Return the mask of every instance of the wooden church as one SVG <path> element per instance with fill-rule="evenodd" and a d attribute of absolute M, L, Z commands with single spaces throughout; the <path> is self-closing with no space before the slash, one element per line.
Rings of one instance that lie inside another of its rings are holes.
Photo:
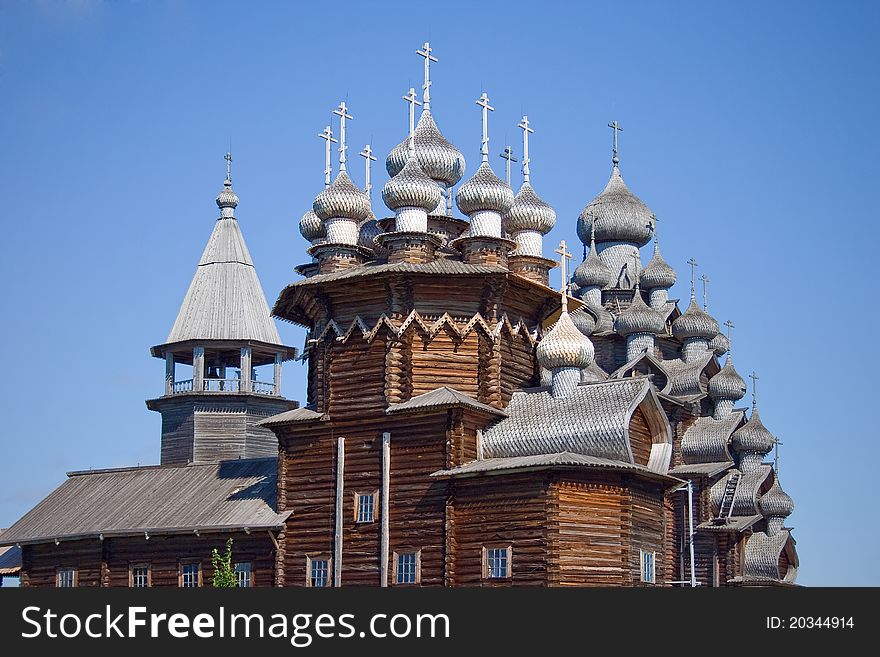
<path fill-rule="evenodd" d="M 146 403 L 163 418 L 160 465 L 70 473 L 66 481 L 0 536 L 0 544 L 20 548 L 22 586 L 210 586 L 211 552 L 231 537 L 239 586 L 787 586 L 795 582 L 799 559 L 786 520 L 794 508 L 766 457 L 778 442 L 759 419 L 754 392 L 751 410 L 736 406 L 747 390 L 730 357 L 730 337 L 695 299 L 693 259 L 690 298 L 684 305 L 668 296 L 677 274 L 659 253 L 654 215 L 621 179 L 615 122 L 611 176 L 603 191 L 585 207 L 576 224 L 587 255 L 569 277 L 567 247 L 561 244 L 558 263 L 544 256 L 543 238 L 556 223 L 556 213 L 530 186 L 529 120 L 523 116 L 522 184 L 517 193 L 491 170 L 488 155 L 489 98 L 483 93 L 481 163 L 464 183 L 465 158 L 440 132 L 430 106 L 432 52 L 427 42 L 422 49 L 425 77 L 421 103 L 410 89 L 410 133 L 387 157 L 382 199 L 391 212 L 378 219 L 369 200 L 371 151 L 365 148 L 366 190 L 356 187 L 346 168 L 346 104 L 338 107 L 339 171 L 331 178 L 331 129 L 325 129 L 326 183 L 299 224 L 311 257 L 269 310 L 240 228 L 228 165 L 216 223 L 170 334 L 151 354 L 165 361 L 165 394 Z M 281 365 L 292 358 L 307 362 L 308 392 L 303 406 L 281 396 Z M 272 316 L 308 329 L 303 352 L 282 344 Z M 563 291 L 549 287 L 549 269 L 562 267 Z M 653 254 L 643 267 L 640 250 L 653 240 Z"/>

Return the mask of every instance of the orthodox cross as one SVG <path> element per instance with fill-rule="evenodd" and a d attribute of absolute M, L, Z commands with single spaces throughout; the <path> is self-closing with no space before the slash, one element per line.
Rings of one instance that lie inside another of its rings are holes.
<path fill-rule="evenodd" d="M 560 255 L 561 278 L 562 282 L 560 291 L 562 300 L 562 311 L 566 313 L 568 309 L 567 300 L 567 289 L 568 285 L 567 270 L 567 261 L 572 258 L 572 254 L 567 251 L 565 241 L 561 240 L 559 248 L 554 251 Z"/>
<path fill-rule="evenodd" d="M 618 134 L 622 129 L 619 123 L 615 120 L 608 124 L 608 127 L 612 128 L 613 132 L 613 156 L 612 161 L 614 165 L 619 164 L 618 151 Z"/>
<path fill-rule="evenodd" d="M 416 51 L 416 53 L 425 58 L 424 65 L 423 103 L 425 111 L 430 109 L 430 88 L 431 84 L 430 77 L 430 61 L 437 62 L 437 58 L 431 54 L 433 52 L 428 42 L 426 41 L 421 50 Z"/>
<path fill-rule="evenodd" d="M 752 380 L 752 392 L 753 408 L 753 412 L 757 407 L 757 381 L 760 377 L 753 371 L 749 376 Z"/>
<path fill-rule="evenodd" d="M 507 145 L 502 153 L 499 154 L 501 158 L 506 159 L 506 181 L 508 186 L 510 186 L 511 162 L 516 162 L 518 161 L 514 155 L 510 145 Z"/>
<path fill-rule="evenodd" d="M 360 156 L 365 158 L 365 191 L 369 197 L 371 190 L 371 161 L 376 161 L 377 159 L 372 153 L 371 145 L 367 144 L 359 154 Z"/>
<path fill-rule="evenodd" d="M 705 273 L 699 278 L 703 284 L 703 307 L 704 311 L 708 311 L 707 302 L 707 284 L 711 281 Z"/>
<path fill-rule="evenodd" d="M 534 133 L 534 130 L 530 126 L 528 117 L 524 115 L 521 122 L 516 126 L 523 130 L 523 159 L 522 166 L 523 182 L 525 183 L 529 182 L 530 173 L 529 168 L 530 161 L 528 143 L 528 137 L 529 133 Z"/>
<path fill-rule="evenodd" d="M 778 467 L 779 459 L 779 446 L 785 444 L 781 441 L 780 441 L 778 436 L 774 436 L 773 445 L 774 443 L 774 468 L 777 480 L 779 476 L 779 465 Z"/>
<path fill-rule="evenodd" d="M 731 329 L 736 327 L 729 319 L 724 322 L 724 324 L 727 328 L 728 348 L 728 354 L 731 350 Z"/>
<path fill-rule="evenodd" d="M 226 170 L 227 168 L 226 179 L 227 181 L 231 182 L 231 165 L 232 159 L 231 152 L 227 152 L 224 158 L 226 161 Z"/>
<path fill-rule="evenodd" d="M 634 281 L 634 286 L 637 295 L 639 292 L 639 281 L 640 259 L 638 253 L 635 253 L 632 255 L 634 267 L 633 273 Z M 635 297 L 633 300 L 635 301 Z"/>
<path fill-rule="evenodd" d="M 415 105 L 422 106 L 421 102 L 417 100 L 414 88 L 411 87 L 406 95 L 402 97 L 409 105 L 409 148 L 414 148 L 414 129 L 415 123 L 414 119 L 415 109 L 414 111 Z"/>
<path fill-rule="evenodd" d="M 648 225 L 649 230 L 653 233 L 653 240 L 656 247 L 658 245 L 657 228 L 657 217 L 652 213 L 650 217 L 650 222 Z"/>
<path fill-rule="evenodd" d="M 329 187 L 331 182 L 331 143 L 338 143 L 337 139 L 333 138 L 332 131 L 330 126 L 326 126 L 323 132 L 318 134 L 319 137 L 325 140 L 325 187 Z"/>
<path fill-rule="evenodd" d="M 481 150 L 482 158 L 482 162 L 488 162 L 488 144 L 489 140 L 488 133 L 488 111 L 494 111 L 494 107 L 490 106 L 487 94 L 484 91 L 476 102 L 482 109 L 482 145 Z"/>
<path fill-rule="evenodd" d="M 687 262 L 691 267 L 691 300 L 695 299 L 695 269 L 698 265 L 697 261 L 692 256 Z"/>
<path fill-rule="evenodd" d="M 340 155 L 339 159 L 340 167 L 340 172 L 346 171 L 346 149 L 347 151 L 345 128 L 347 119 L 352 121 L 353 117 L 347 112 L 348 109 L 344 101 L 339 104 L 338 108 L 333 110 L 333 114 L 334 114 L 340 117 L 340 127 L 339 150 Z"/>

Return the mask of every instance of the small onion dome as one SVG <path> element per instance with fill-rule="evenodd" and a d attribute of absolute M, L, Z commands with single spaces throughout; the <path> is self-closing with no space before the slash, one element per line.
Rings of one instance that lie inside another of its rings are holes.
<path fill-rule="evenodd" d="M 751 452 L 764 455 L 770 452 L 774 444 L 774 439 L 772 434 L 765 427 L 761 421 L 756 409 L 748 421 L 734 433 L 731 439 L 731 446 L 735 452 Z"/>
<path fill-rule="evenodd" d="M 712 350 L 716 356 L 721 356 L 728 352 L 730 347 L 730 342 L 727 336 L 720 331 L 717 336 L 710 341 L 708 346 L 710 350 Z"/>
<path fill-rule="evenodd" d="M 216 203 L 219 208 L 236 208 L 239 202 L 239 198 L 231 188 L 231 180 L 228 179 L 224 181 L 224 188 L 221 190 L 216 198 Z"/>
<path fill-rule="evenodd" d="M 693 296 L 689 305 L 685 312 L 673 321 L 672 326 L 672 331 L 674 336 L 681 341 L 690 338 L 701 338 L 707 340 L 711 340 L 718 335 L 719 329 L 716 320 L 709 315 L 699 307 Z"/>
<path fill-rule="evenodd" d="M 587 368 L 593 360 L 594 354 L 594 348 L 592 343 L 576 326 L 567 312 L 563 312 L 557 322 L 538 344 L 536 352 L 538 361 L 541 367 L 551 370 L 559 368 Z"/>
<path fill-rule="evenodd" d="M 492 211 L 504 214 L 509 210 L 513 202 L 513 194 L 511 189 L 506 183 L 496 176 L 487 162 L 483 162 L 473 176 L 460 187 L 456 195 L 456 201 L 460 211 L 469 216 L 475 212 L 484 211 Z"/>
<path fill-rule="evenodd" d="M 648 306 L 641 297 L 640 291 L 636 288 L 632 303 L 623 311 L 619 314 L 614 323 L 614 331 L 623 336 L 638 333 L 646 333 L 659 334 L 665 332 L 665 322 L 660 313 Z"/>
<path fill-rule="evenodd" d="M 592 224 L 596 223 L 596 240 L 600 242 L 610 241 L 634 242 L 643 247 L 651 239 L 653 222 L 651 210 L 637 197 L 629 191 L 620 174 L 619 169 L 615 164 L 610 178 L 604 190 L 584 208 L 579 217 L 577 225 L 577 232 L 582 242 L 587 245 L 590 241 Z"/>
<path fill-rule="evenodd" d="M 605 287 L 613 281 L 614 275 L 610 268 L 604 263 L 598 255 L 595 248 L 595 244 L 591 243 L 590 249 L 586 258 L 576 269 L 573 275 L 573 280 L 575 284 L 582 288 L 587 287 Z"/>
<path fill-rule="evenodd" d="M 645 289 L 664 288 L 670 288 L 676 281 L 676 271 L 665 261 L 660 253 L 659 245 L 655 243 L 654 252 L 651 259 L 640 275 L 640 281 L 641 287 Z"/>
<path fill-rule="evenodd" d="M 318 218 L 323 221 L 333 218 L 343 218 L 358 222 L 362 221 L 368 217 L 371 211 L 369 199 L 365 192 L 354 185 L 346 172 L 341 171 L 331 185 L 320 192 L 314 201 L 313 209 Z"/>
<path fill-rule="evenodd" d="M 319 239 L 326 237 L 326 232 L 324 224 L 317 216 L 313 210 L 309 209 L 301 218 L 299 224 L 299 229 L 302 236 L 308 241 L 312 243 Z"/>
<path fill-rule="evenodd" d="M 759 499 L 759 509 L 764 517 L 787 517 L 791 515 L 794 509 L 794 504 L 792 498 L 782 490 L 777 478 L 771 488 Z"/>
<path fill-rule="evenodd" d="M 708 383 L 708 394 L 713 400 L 724 399 L 736 401 L 741 399 L 745 394 L 746 390 L 746 386 L 744 381 L 736 371 L 733 364 L 732 358 L 728 357 L 723 368 L 710 379 Z"/>
<path fill-rule="evenodd" d="M 444 138 L 434 121 L 430 112 L 426 110 L 421 115 L 413 133 L 413 141 L 418 161 L 425 174 L 432 179 L 453 186 L 463 177 L 465 169 L 465 160 L 463 154 Z M 386 160 L 386 169 L 391 177 L 396 176 L 404 167 L 408 158 L 409 138 L 407 137 L 391 151 Z"/>
<path fill-rule="evenodd" d="M 556 221 L 556 212 L 535 193 L 529 182 L 524 182 L 518 193 L 514 196 L 512 205 L 503 218 L 505 227 L 508 233 L 514 233 L 525 230 L 530 230 L 545 234 L 552 229 Z"/>
<path fill-rule="evenodd" d="M 585 307 L 581 307 L 570 314 L 571 319 L 576 327 L 583 335 L 588 336 L 592 333 L 596 325 L 596 320 L 591 312 L 587 311 Z"/>
<path fill-rule="evenodd" d="M 384 185 L 382 192 L 383 201 L 390 209 L 395 210 L 404 207 L 411 207 L 422 208 L 427 212 L 434 210 L 441 201 L 441 193 L 435 182 L 426 175 L 412 151 L 410 151 L 410 155 L 407 159 L 405 166 Z"/>
<path fill-rule="evenodd" d="M 383 257 L 388 251 L 375 243 L 374 240 L 382 231 L 375 216 L 371 214 L 372 215 L 361 223 L 359 229 L 359 239 L 358 244 L 363 247 L 369 249 L 378 257 Z"/>

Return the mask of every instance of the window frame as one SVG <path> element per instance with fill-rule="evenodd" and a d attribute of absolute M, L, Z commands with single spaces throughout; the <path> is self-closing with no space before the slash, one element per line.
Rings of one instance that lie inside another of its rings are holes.
<path fill-rule="evenodd" d="M 331 556 L 326 556 L 323 554 L 312 555 L 314 556 L 307 555 L 306 559 L 305 586 L 313 588 L 328 588 L 334 586 L 333 577 L 333 560 Z M 322 587 L 312 585 L 312 564 L 316 561 L 327 561 L 327 577 L 326 584 Z"/>
<path fill-rule="evenodd" d="M 236 578 L 236 584 L 237 588 L 253 588 L 253 574 L 254 576 L 253 563 L 250 561 L 234 562 L 233 567 Z M 239 579 L 239 570 L 239 566 L 247 566 L 247 586 L 242 586 Z"/>
<path fill-rule="evenodd" d="M 504 545 L 496 544 L 482 545 L 481 560 L 482 579 L 494 581 L 503 581 L 512 579 L 512 561 L 513 553 L 511 544 Z M 490 550 L 502 550 L 506 551 L 506 561 L 505 574 L 502 576 L 492 576 L 489 569 L 489 554 Z"/>
<path fill-rule="evenodd" d="M 652 584 L 656 584 L 656 551 L 651 551 L 640 548 L 639 552 L 640 554 L 640 579 L 642 583 Z M 650 564 L 651 566 L 650 579 L 646 579 L 646 557 L 650 554 Z"/>
<path fill-rule="evenodd" d="M 152 570 L 150 562 L 129 562 L 129 588 L 148 588 L 152 587 L 152 582 L 151 578 Z M 138 568 L 146 568 L 146 587 L 141 587 L 135 586 L 134 580 L 135 582 L 134 570 Z"/>
<path fill-rule="evenodd" d="M 393 586 L 419 586 L 421 583 L 421 556 L 422 549 L 393 551 L 393 577 L 391 578 Z M 413 582 L 402 582 L 398 581 L 398 570 L 400 561 L 400 557 L 407 555 L 415 555 L 415 570 Z"/>
<path fill-rule="evenodd" d="M 55 577 L 55 588 L 74 588 L 78 587 L 78 568 L 71 566 L 65 566 L 63 567 L 57 567 Z M 72 582 L 70 586 L 61 586 L 61 574 L 68 571 L 72 573 Z"/>
<path fill-rule="evenodd" d="M 201 560 L 192 558 L 194 559 L 181 559 L 178 563 L 178 588 L 199 588 L 203 587 L 203 569 Z M 197 574 L 197 583 L 195 587 L 187 587 L 183 586 L 184 574 L 184 567 L 189 566 L 190 565 L 195 565 L 198 567 Z"/>
<path fill-rule="evenodd" d="M 379 490 L 377 489 L 367 492 L 355 491 L 353 494 L 354 505 L 353 512 L 353 519 L 356 525 L 375 523 L 377 518 L 376 507 L 376 502 L 379 496 Z M 360 520 L 360 496 L 372 496 L 371 519 L 367 520 Z"/>

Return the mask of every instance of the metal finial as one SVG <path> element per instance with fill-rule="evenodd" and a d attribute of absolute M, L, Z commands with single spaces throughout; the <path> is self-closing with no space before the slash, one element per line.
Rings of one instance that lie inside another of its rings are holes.
<path fill-rule="evenodd" d="M 502 153 L 499 154 L 500 157 L 506 160 L 506 181 L 509 187 L 510 186 L 511 168 L 511 162 L 518 162 L 517 158 L 513 154 L 513 152 L 510 145 L 507 145 Z"/>
<path fill-rule="evenodd" d="M 637 252 L 632 255 L 634 266 L 634 286 L 637 295 L 640 289 L 639 284 L 640 263 L 640 259 Z"/>
<path fill-rule="evenodd" d="M 711 281 L 704 272 L 700 278 L 703 284 L 703 307 L 704 311 L 708 311 L 707 298 L 707 284 Z"/>
<path fill-rule="evenodd" d="M 695 269 L 698 265 L 697 261 L 692 256 L 687 262 L 691 268 L 691 299 L 695 301 Z"/>
<path fill-rule="evenodd" d="M 731 329 L 735 328 L 735 326 L 730 319 L 729 319 L 724 322 L 724 324 L 727 328 L 728 348 L 728 354 L 730 354 L 732 350 L 731 343 Z"/>
<path fill-rule="evenodd" d="M 655 247 L 656 252 L 659 248 L 659 243 L 657 233 L 657 219 L 656 215 L 652 213 L 650 217 L 651 221 L 649 225 L 649 228 L 653 235 L 653 239 Z"/>
<path fill-rule="evenodd" d="M 426 41 L 421 49 L 416 51 L 415 53 L 425 58 L 424 65 L 423 101 L 424 110 L 430 110 L 430 88 L 431 84 L 430 77 L 430 61 L 436 62 L 439 60 L 431 54 L 433 52 L 428 42 Z"/>
<path fill-rule="evenodd" d="M 354 118 L 347 112 L 348 108 L 343 100 L 335 110 L 332 113 L 340 117 L 339 160 L 340 168 L 340 172 L 346 171 L 346 150 L 347 150 L 345 129 L 346 125 L 346 120 L 351 120 Z"/>
<path fill-rule="evenodd" d="M 612 162 L 615 166 L 619 163 L 618 152 L 618 133 L 622 131 L 620 124 L 615 120 L 608 124 L 608 127 L 612 128 L 613 132 L 613 153 Z"/>
<path fill-rule="evenodd" d="M 596 223 L 595 218 L 591 224 L 591 234 L 590 245 L 591 249 L 595 249 L 595 229 L 596 231 L 595 225 Z"/>
<path fill-rule="evenodd" d="M 781 441 L 780 441 L 778 436 L 774 436 L 773 442 L 774 446 L 774 470 L 777 481 L 779 477 L 779 446 L 785 444 Z"/>
<path fill-rule="evenodd" d="M 482 158 L 482 162 L 488 162 L 488 144 L 489 140 L 488 133 L 488 111 L 494 111 L 494 107 L 490 106 L 487 94 L 484 91 L 476 102 L 482 109 L 482 145 L 481 150 Z"/>
<path fill-rule="evenodd" d="M 329 187 L 331 183 L 331 175 L 332 171 L 331 160 L 331 143 L 338 143 L 337 139 L 333 138 L 332 131 L 330 126 L 326 126 L 323 132 L 318 134 L 319 137 L 325 140 L 325 187 Z"/>
<path fill-rule="evenodd" d="M 409 105 L 409 148 L 414 150 L 414 128 L 415 124 L 414 115 L 414 109 L 415 105 L 422 105 L 422 103 L 417 100 L 414 88 L 411 87 L 406 95 L 402 97 Z"/>
<path fill-rule="evenodd" d="M 752 392 L 753 408 L 753 412 L 757 407 L 757 381 L 760 377 L 753 371 L 749 376 L 752 380 Z"/>
<path fill-rule="evenodd" d="M 367 144 L 359 154 L 360 156 L 365 158 L 365 191 L 369 197 L 371 191 L 371 162 L 378 160 L 372 153 L 371 145 Z"/>
<path fill-rule="evenodd" d="M 554 251 L 560 255 L 561 279 L 561 286 L 560 290 L 562 303 L 562 312 L 568 312 L 567 293 L 568 288 L 567 269 L 567 261 L 572 258 L 572 254 L 567 251 L 565 241 L 561 240 L 559 248 Z"/>
<path fill-rule="evenodd" d="M 227 152 L 224 158 L 226 161 L 226 182 L 231 184 L 231 165 L 232 159 L 231 152 Z"/>
<path fill-rule="evenodd" d="M 528 137 L 529 133 L 534 133 L 534 130 L 528 126 L 530 126 L 528 118 L 525 114 L 517 127 L 523 129 L 523 161 L 522 166 L 523 182 L 525 183 L 529 182 L 530 173 L 529 166 L 530 162 L 528 142 Z"/>

